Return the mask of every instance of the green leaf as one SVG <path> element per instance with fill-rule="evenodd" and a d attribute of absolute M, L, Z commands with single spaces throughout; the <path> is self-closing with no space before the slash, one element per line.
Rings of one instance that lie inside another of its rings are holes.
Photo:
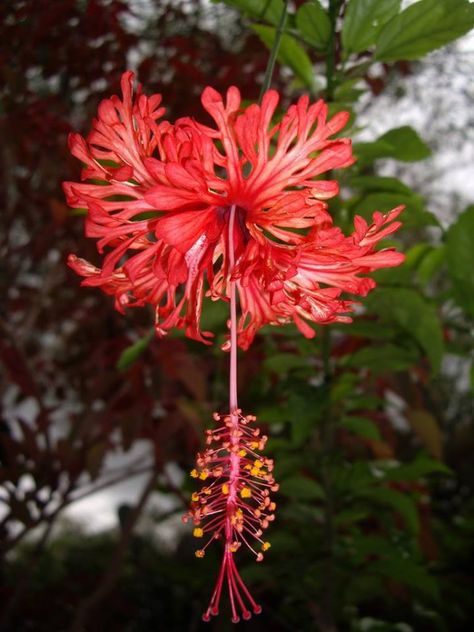
<path fill-rule="evenodd" d="M 438 246 L 440 247 L 433 248 L 424 256 L 418 266 L 417 273 L 418 278 L 422 286 L 426 286 L 440 268 L 445 263 L 446 257 L 446 250 L 445 246 Z"/>
<path fill-rule="evenodd" d="M 278 23 L 283 10 L 283 0 L 224 0 L 226 4 L 255 19 L 268 21 L 276 26 Z"/>
<path fill-rule="evenodd" d="M 443 434 L 435 417 L 429 411 L 422 409 L 415 409 L 413 408 L 408 410 L 406 417 L 410 425 L 430 455 L 437 459 L 442 460 L 443 452 Z"/>
<path fill-rule="evenodd" d="M 125 349 L 121 354 L 116 364 L 116 368 L 120 370 L 124 370 L 130 367 L 144 352 L 147 348 L 154 337 L 154 330 L 151 330 L 148 334 Z"/>
<path fill-rule="evenodd" d="M 353 188 L 360 189 L 370 192 L 392 192 L 410 195 L 414 192 L 409 187 L 396 178 L 392 177 L 372 176 L 357 176 L 352 178 L 348 181 L 348 185 Z"/>
<path fill-rule="evenodd" d="M 382 29 L 379 35 L 375 52 L 375 58 L 381 61 L 394 61 L 402 59 L 416 59 L 456 39 L 470 30 L 474 25 L 474 5 L 467 0 L 422 0 L 410 6 L 401 13 L 390 20 Z"/>
<path fill-rule="evenodd" d="M 375 423 L 371 420 L 363 417 L 351 416 L 349 417 L 343 417 L 340 421 L 340 425 L 347 430 L 366 439 L 378 441 L 381 437 L 380 436 L 379 430 Z"/>
<path fill-rule="evenodd" d="M 366 305 L 373 312 L 378 314 L 388 322 L 396 323 L 407 335 L 417 342 L 424 351 L 429 359 L 434 371 L 437 371 L 440 365 L 444 350 L 443 334 L 440 322 L 435 309 L 419 294 L 414 290 L 407 288 L 391 288 L 377 288 L 366 300 Z"/>
<path fill-rule="evenodd" d="M 282 36 L 278 55 L 278 61 L 283 64 L 290 67 L 298 78 L 312 91 L 315 87 L 315 81 L 312 63 L 304 49 L 292 36 L 285 34 Z M 276 33 L 276 29 L 272 27 L 260 25 L 252 25 L 252 28 L 268 48 L 271 49 L 273 44 Z"/>
<path fill-rule="evenodd" d="M 363 490 L 360 490 L 357 496 L 367 501 L 380 505 L 387 505 L 402 517 L 407 527 L 415 534 L 419 532 L 419 520 L 417 507 L 413 499 L 403 493 L 393 489 L 377 487 Z"/>
<path fill-rule="evenodd" d="M 378 140 L 387 143 L 391 146 L 391 156 L 401 161 L 412 162 L 422 160 L 430 156 L 432 152 L 428 146 L 424 142 L 413 128 L 409 126 L 404 126 L 392 129 L 381 136 Z"/>
<path fill-rule="evenodd" d="M 423 242 L 416 244 L 410 248 L 406 252 L 405 264 L 410 270 L 414 270 L 422 259 L 429 251 L 431 247 L 430 244 Z"/>
<path fill-rule="evenodd" d="M 467 208 L 459 217 L 455 224 L 451 226 L 448 232 L 446 242 L 446 257 L 449 274 L 453 285 L 454 293 L 457 302 L 472 316 L 474 315 L 474 205 Z"/>
<path fill-rule="evenodd" d="M 373 142 L 367 143 L 356 143 L 354 146 L 354 152 L 358 159 L 365 164 L 369 164 L 379 158 L 394 158 L 401 161 L 412 162 L 422 160 L 430 156 L 431 151 L 414 129 L 409 126 L 403 126 L 401 127 L 392 129 Z"/>
<path fill-rule="evenodd" d="M 316 500 L 320 500 L 324 498 L 324 491 L 321 485 L 317 482 L 311 479 L 301 476 L 296 475 L 282 481 L 280 485 L 280 493 L 297 500 L 303 500 L 307 501 Z"/>
<path fill-rule="evenodd" d="M 345 13 L 342 34 L 342 38 L 343 48 L 346 54 L 364 51 L 375 43 L 377 35 L 385 23 L 398 13 L 400 6 L 400 0 L 350 0 Z"/>
<path fill-rule="evenodd" d="M 302 38 L 309 44 L 318 50 L 322 50 L 328 47 L 331 30 L 331 23 L 328 15 L 317 0 L 313 0 L 302 5 L 297 12 L 296 17 L 296 24 Z"/>
<path fill-rule="evenodd" d="M 406 348 L 392 344 L 384 344 L 386 345 L 368 346 L 360 349 L 347 358 L 344 363 L 347 366 L 355 368 L 365 368 L 370 369 L 376 375 L 392 372 L 403 371 L 413 366 L 417 363 L 419 356 L 415 349 Z"/>
<path fill-rule="evenodd" d="M 371 563 L 367 570 L 373 573 L 390 579 L 409 586 L 419 592 L 420 591 L 436 599 L 440 596 L 437 582 L 423 567 L 406 558 L 400 557 L 395 558 L 378 560 Z"/>
<path fill-rule="evenodd" d="M 417 481 L 431 474 L 442 474 L 452 476 L 453 474 L 452 470 L 440 461 L 431 458 L 424 454 L 420 454 L 410 463 L 404 463 L 394 467 L 391 465 L 384 469 L 383 479 L 387 481 Z"/>

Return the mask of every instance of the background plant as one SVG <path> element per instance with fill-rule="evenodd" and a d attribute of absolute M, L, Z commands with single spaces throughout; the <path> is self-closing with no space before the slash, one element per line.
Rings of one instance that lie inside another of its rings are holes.
<path fill-rule="evenodd" d="M 15 629 L 60 630 L 72 626 L 78 609 L 90 630 L 196 629 L 215 560 L 196 561 L 186 534 L 173 553 L 156 545 L 154 537 L 135 530 L 147 500 L 158 491 L 171 496 L 179 516 L 189 494 L 172 475 L 169 464 L 188 470 L 211 410 L 218 409 L 227 394 L 217 344 L 215 358 L 198 345 L 175 336 L 163 341 L 151 340 L 148 314 L 133 313 L 125 320 L 114 315 L 108 299 L 92 291 L 85 296 L 63 262 L 70 250 L 95 255 L 82 237 L 81 221 L 69 214 L 59 189 L 60 181 L 76 177 L 76 166 L 67 158 L 66 133 L 88 122 L 100 96 L 115 90 L 122 70 L 130 63 L 136 64 L 141 82 L 163 93 L 172 117 L 199 109 L 198 95 L 208 82 L 220 90 L 235 82 L 249 100 L 256 99 L 285 4 L 281 0 L 233 1 L 211 5 L 197 2 L 67 1 L 56 4 L 54 14 L 41 2 L 12 2 L 2 7 L 2 181 L 4 229 L 2 233 L 3 321 L 0 354 L 5 376 L 2 387 L 1 463 L 3 626 Z M 358 116 L 365 103 L 392 94 L 393 86 L 409 85 L 417 77 L 419 58 L 464 34 L 473 24 L 473 5 L 466 0 L 421 0 L 402 10 L 399 1 L 289 2 L 273 82 L 291 100 L 302 91 L 329 99 L 332 111 L 352 109 L 356 165 L 336 175 L 343 183 L 342 196 L 330 206 L 338 224 L 348 230 L 354 215 L 407 204 L 401 236 L 408 259 L 402 267 L 377 273 L 380 287 L 364 303 L 364 310 L 352 325 L 324 327 L 311 342 L 288 329 L 265 331 L 241 360 L 242 406 L 269 423 L 269 449 L 279 466 L 275 476 L 281 481 L 278 521 L 273 528 L 272 555 L 245 575 L 265 609 L 265 617 L 246 625 L 278 630 L 465 630 L 470 618 L 472 531 L 472 398 L 465 380 L 472 368 L 474 206 L 462 207 L 453 199 L 450 225 L 433 212 L 425 197 L 429 184 L 412 189 L 406 181 L 379 172 L 401 173 L 403 163 L 420 172 L 432 149 L 407 125 L 390 130 L 374 140 L 359 142 Z M 90 536 L 71 526 L 55 532 L 62 511 L 79 497 L 124 476 L 145 472 L 148 477 L 134 507 L 121 507 L 118 532 Z M 108 459 L 119 450 L 133 454 L 138 445 L 147 446 L 149 458 L 138 457 L 111 471 Z M 213 330 L 226 320 L 218 305 L 207 317 Z M 217 629 L 228 629 L 224 620 L 212 624 Z M 155 520 L 170 519 L 164 510 Z"/>

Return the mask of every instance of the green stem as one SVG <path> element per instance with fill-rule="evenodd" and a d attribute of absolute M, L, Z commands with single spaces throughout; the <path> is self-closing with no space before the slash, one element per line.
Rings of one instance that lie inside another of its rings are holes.
<path fill-rule="evenodd" d="M 287 13 L 288 0 L 285 0 L 283 8 L 276 31 L 274 40 L 267 65 L 263 82 L 259 98 L 260 103 L 264 94 L 270 87 L 276 60 L 285 28 Z"/>
<path fill-rule="evenodd" d="M 325 495 L 324 520 L 324 546 L 325 550 L 324 563 L 324 570 L 325 580 L 323 598 L 323 609 L 320 628 L 323 632 L 333 632 L 337 630 L 335 620 L 335 567 L 334 550 L 335 538 L 334 517 L 336 509 L 331 473 L 331 462 L 333 457 L 335 442 L 335 420 L 332 413 L 330 395 L 332 376 L 330 361 L 331 351 L 331 332 L 329 326 L 323 327 L 321 342 L 321 350 L 323 362 L 324 381 L 327 391 L 327 403 L 324 422 L 321 431 L 322 456 L 321 463 L 321 480 Z M 337 18 L 340 6 L 340 0 L 329 0 L 329 14 L 331 25 L 331 31 L 326 58 L 326 99 L 331 102 L 334 98 L 336 61 L 336 36 Z"/>
<path fill-rule="evenodd" d="M 327 101 L 332 101 L 334 97 L 335 77 L 336 55 L 336 29 L 337 17 L 339 12 L 340 0 L 329 0 L 329 15 L 331 26 L 330 38 L 328 44 L 326 60 L 326 97 Z"/>

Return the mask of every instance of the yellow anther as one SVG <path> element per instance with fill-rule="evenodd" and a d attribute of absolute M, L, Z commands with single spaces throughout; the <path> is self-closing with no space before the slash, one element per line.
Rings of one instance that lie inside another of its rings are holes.
<path fill-rule="evenodd" d="M 259 476 L 261 472 L 257 467 L 252 467 L 254 468 L 251 468 L 250 472 L 252 476 Z"/>
<path fill-rule="evenodd" d="M 198 493 L 194 492 L 191 497 L 191 499 L 194 503 L 195 502 L 199 501 L 199 497 Z"/>
<path fill-rule="evenodd" d="M 250 498 L 252 494 L 251 489 L 247 487 L 244 487 L 240 492 L 241 497 L 244 498 Z"/>
<path fill-rule="evenodd" d="M 206 480 L 208 477 L 209 476 L 209 472 L 207 470 L 203 470 L 199 475 L 200 480 Z"/>
<path fill-rule="evenodd" d="M 247 453 L 244 449 L 240 449 L 238 453 L 240 457 L 245 457 Z"/>
<path fill-rule="evenodd" d="M 267 551 L 271 546 L 272 545 L 268 542 L 264 542 L 261 547 L 263 551 Z"/>
<path fill-rule="evenodd" d="M 229 550 L 233 553 L 235 553 L 238 549 L 240 547 L 240 543 L 238 542 L 234 542 L 229 546 Z"/>
<path fill-rule="evenodd" d="M 202 528 L 201 528 L 198 527 L 193 530 L 193 536 L 199 538 L 203 537 L 203 533 L 204 533 Z"/>
<path fill-rule="evenodd" d="M 261 468 L 263 466 L 263 462 L 262 461 L 257 459 L 257 460 L 254 461 L 254 466 L 257 468 Z"/>
<path fill-rule="evenodd" d="M 222 492 L 224 495 L 228 495 L 229 493 L 229 485 L 226 483 L 225 482 L 222 486 Z"/>
<path fill-rule="evenodd" d="M 190 472 L 190 476 L 194 478 L 197 478 L 199 475 L 198 471 L 195 469 L 194 469 Z"/>
<path fill-rule="evenodd" d="M 259 442 L 254 442 L 256 441 L 249 443 L 250 448 L 254 450 L 258 448 L 259 446 Z"/>
<path fill-rule="evenodd" d="M 212 492 L 211 488 L 207 487 L 206 487 L 202 489 L 202 492 L 206 495 L 210 495 Z"/>
<path fill-rule="evenodd" d="M 198 558 L 203 558 L 205 555 L 205 551 L 201 549 L 202 550 L 196 550 L 195 552 L 195 556 Z"/>

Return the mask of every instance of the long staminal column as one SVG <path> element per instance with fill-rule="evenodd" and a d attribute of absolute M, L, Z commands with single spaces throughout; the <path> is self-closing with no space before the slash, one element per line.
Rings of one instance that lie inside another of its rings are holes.
<path fill-rule="evenodd" d="M 212 478 L 212 482 L 193 494 L 189 513 L 184 517 L 185 521 L 192 519 L 195 527 L 193 533 L 196 538 L 208 537 L 206 544 L 196 551 L 196 556 L 202 558 L 211 542 L 217 539 L 223 540 L 224 552 L 221 566 L 217 580 L 208 608 L 202 617 L 205 622 L 218 614 L 222 590 L 227 585 L 233 622 L 237 624 L 241 616 L 246 619 L 261 612 L 261 607 L 256 603 L 244 583 L 236 567 L 234 555 L 243 543 L 255 556 L 257 561 L 263 561 L 263 552 L 270 548 L 270 543 L 262 539 L 263 532 L 274 519 L 275 504 L 270 497 L 270 492 L 279 489 L 272 475 L 273 461 L 260 454 L 268 438 L 260 434 L 260 429 L 250 426 L 257 418 L 252 415 L 243 416 L 238 406 L 237 393 L 237 314 L 235 282 L 231 277 L 235 265 L 234 244 L 234 224 L 236 207 L 232 205 L 229 215 L 228 233 L 229 249 L 230 339 L 229 415 L 213 414 L 218 427 L 207 431 L 206 450 L 198 455 L 195 468 L 190 475 L 203 481 Z"/>
<path fill-rule="evenodd" d="M 217 581 L 207 610 L 202 617 L 206 621 L 218 614 L 222 590 L 227 585 L 230 601 L 233 622 L 239 622 L 239 613 L 245 619 L 250 618 L 252 610 L 257 615 L 261 610 L 246 587 L 235 565 L 234 555 L 244 544 L 252 553 L 258 562 L 263 560 L 264 552 L 270 548 L 270 543 L 262 538 L 263 532 L 274 519 L 275 504 L 271 499 L 270 492 L 279 490 L 272 474 L 273 461 L 261 454 L 268 438 L 252 425 L 257 419 L 252 415 L 243 416 L 240 409 L 236 409 L 233 414 L 224 415 L 214 414 L 214 419 L 218 424 L 215 429 L 206 431 L 206 449 L 197 455 L 196 468 L 191 471 L 191 477 L 207 482 L 200 491 L 193 493 L 190 511 L 184 518 L 185 522 L 191 519 L 195 525 L 193 533 L 196 538 L 207 538 L 205 544 L 195 552 L 198 558 L 204 557 L 207 548 L 215 540 L 222 540 L 224 545 L 223 559 Z"/>

